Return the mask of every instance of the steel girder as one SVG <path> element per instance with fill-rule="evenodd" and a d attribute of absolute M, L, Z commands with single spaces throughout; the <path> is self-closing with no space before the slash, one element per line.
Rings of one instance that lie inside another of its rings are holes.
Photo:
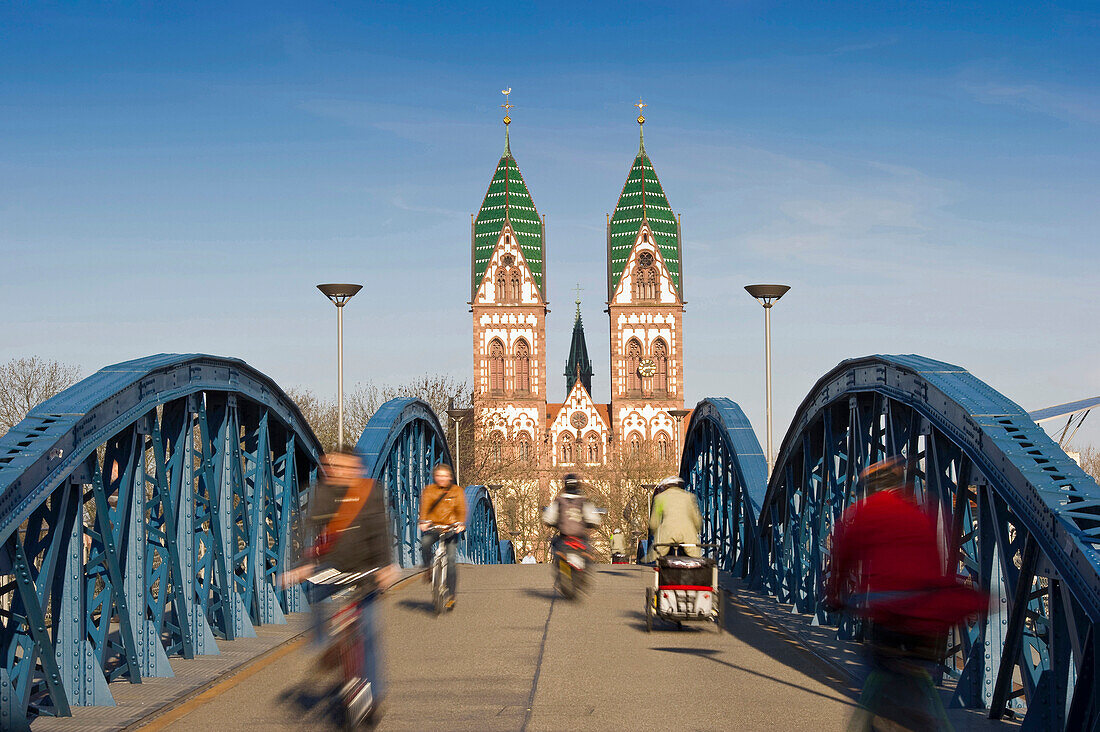
<path fill-rule="evenodd" d="M 866 465 L 889 456 L 903 456 L 916 488 L 938 512 L 950 567 L 993 594 L 990 613 L 984 621 L 960 625 L 949 637 L 945 673 L 957 677 L 955 704 L 988 709 L 991 717 L 1000 717 L 1008 706 L 1026 712 L 1025 727 L 1049 729 L 1093 729 L 1100 722 L 1097 623 L 1100 619 L 1100 488 L 1017 405 L 963 369 L 921 356 L 870 356 L 843 362 L 819 380 L 801 405 L 783 441 L 759 516 L 759 556 L 752 564 L 755 581 L 781 600 L 827 624 L 842 621 L 821 607 L 831 531 L 844 509 L 861 495 L 857 476 Z M 859 627 L 845 621 L 838 630 L 843 637 L 859 636 Z"/>
<path fill-rule="evenodd" d="M 702 539 L 704 543 L 719 545 L 717 550 L 707 550 L 717 558 L 721 568 L 742 576 L 749 572 L 749 561 L 756 553 L 752 548 L 758 536 L 756 524 L 764 494 L 767 468 L 763 452 L 749 421 L 736 403 L 726 398 L 711 398 L 699 402 L 693 411 L 686 433 L 680 468 L 680 474 L 686 485 L 698 498 L 703 519 Z"/>
<path fill-rule="evenodd" d="M 284 622 L 283 613 L 305 607 L 299 591 L 278 589 L 273 579 L 296 550 L 297 525 L 321 448 L 297 408 L 275 383 L 240 360 L 195 354 L 164 354 L 109 366 L 38 406 L 0 440 L 0 713 L 0 728 L 17 729 L 35 714 L 67 715 L 72 705 L 114 704 L 106 680 L 123 677 L 136 684 L 145 677 L 173 675 L 167 657 L 218 653 L 215 639 L 253 634 L 253 623 Z"/>
<path fill-rule="evenodd" d="M 467 509 L 467 532 L 464 540 L 459 547 L 459 560 L 475 564 L 501 564 L 514 563 L 514 558 L 509 541 L 506 548 L 498 538 L 498 530 L 491 492 L 484 486 L 469 486 L 464 489 Z"/>
<path fill-rule="evenodd" d="M 402 567 L 410 567 L 418 563 L 420 530 L 418 525 L 421 490 L 432 481 L 432 469 L 439 463 L 451 464 L 449 449 L 443 429 L 430 406 L 422 400 L 410 398 L 397 398 L 386 402 L 370 419 L 355 448 L 362 456 L 367 474 L 385 488 L 387 509 L 393 528 L 395 561 Z"/>

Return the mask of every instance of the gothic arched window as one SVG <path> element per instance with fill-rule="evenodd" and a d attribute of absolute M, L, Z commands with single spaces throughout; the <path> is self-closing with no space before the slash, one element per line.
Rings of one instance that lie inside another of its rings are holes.
<path fill-rule="evenodd" d="M 490 437 L 490 458 L 495 462 L 499 463 L 502 459 L 504 440 L 503 434 L 499 431 L 494 431 Z"/>
<path fill-rule="evenodd" d="M 656 369 L 653 380 L 653 392 L 660 394 L 667 394 L 669 390 L 668 375 L 668 347 L 663 339 L 658 338 L 654 343 L 652 351 Z"/>
<path fill-rule="evenodd" d="M 660 460 L 667 460 L 671 458 L 670 445 L 670 441 L 668 437 L 664 432 L 660 432 L 656 438 L 657 456 Z"/>
<path fill-rule="evenodd" d="M 587 463 L 600 463 L 600 435 L 593 431 L 586 434 L 586 441 Z"/>
<path fill-rule="evenodd" d="M 521 433 L 518 440 L 518 454 L 519 460 L 523 463 L 527 463 L 530 459 L 530 437 L 525 433 Z"/>
<path fill-rule="evenodd" d="M 572 436 L 568 433 L 563 433 L 561 437 L 560 446 L 560 450 L 561 462 L 565 464 L 571 464 L 573 461 L 573 441 Z"/>
<path fill-rule="evenodd" d="M 511 298 L 512 302 L 520 302 L 522 298 L 521 282 L 522 283 L 520 274 L 518 270 L 513 268 L 510 272 Z"/>
<path fill-rule="evenodd" d="M 657 289 L 659 280 L 652 253 L 642 252 L 638 257 L 632 280 L 632 288 L 634 299 L 639 300 L 657 300 Z"/>
<path fill-rule="evenodd" d="M 489 346 L 489 387 L 491 392 L 503 392 L 504 388 L 504 348 L 502 343 L 498 339 L 494 339 Z"/>
<path fill-rule="evenodd" d="M 640 392 L 642 387 L 639 370 L 642 354 L 642 348 L 640 342 L 636 339 L 632 338 L 627 342 L 626 355 L 627 383 L 627 389 L 628 393 L 633 393 Z"/>
<path fill-rule="evenodd" d="M 498 268 L 495 280 L 495 298 L 497 303 L 505 302 L 506 292 L 506 274 L 504 268 Z"/>
<path fill-rule="evenodd" d="M 640 452 L 641 446 L 641 440 L 640 436 L 636 433 L 632 433 L 629 438 L 630 452 L 632 455 L 636 455 Z"/>
<path fill-rule="evenodd" d="M 520 338 L 515 347 L 514 363 L 515 381 L 515 392 L 528 393 L 530 390 L 530 349 L 526 340 Z"/>

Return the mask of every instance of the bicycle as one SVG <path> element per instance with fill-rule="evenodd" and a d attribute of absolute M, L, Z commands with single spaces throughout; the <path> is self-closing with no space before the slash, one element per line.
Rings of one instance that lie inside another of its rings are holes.
<path fill-rule="evenodd" d="M 447 552 L 447 542 L 459 534 L 460 530 L 456 524 L 446 527 L 435 527 L 439 532 L 434 550 L 431 568 L 430 567 L 434 611 L 437 616 L 448 610 L 453 609 L 455 599 L 450 590 L 450 574 L 454 571 Z"/>
<path fill-rule="evenodd" d="M 349 731 L 372 727 L 376 706 L 372 682 L 364 665 L 365 650 L 363 634 L 360 628 L 363 603 L 375 601 L 381 593 L 377 590 L 364 591 L 359 588 L 362 581 L 376 570 L 356 573 L 340 572 L 334 569 L 323 569 L 307 579 L 314 585 L 329 588 L 329 598 L 336 609 L 323 620 L 329 641 L 320 658 L 321 666 L 332 668 L 339 667 L 343 681 L 338 693 L 344 716 L 344 727 Z"/>

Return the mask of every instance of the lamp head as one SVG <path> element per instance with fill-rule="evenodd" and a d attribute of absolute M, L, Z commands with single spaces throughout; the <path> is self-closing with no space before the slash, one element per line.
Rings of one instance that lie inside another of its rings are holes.
<path fill-rule="evenodd" d="M 362 289 L 362 285 L 357 284 L 337 283 L 317 285 L 317 288 L 338 307 L 343 307 L 346 303 L 349 300 Z"/>
<path fill-rule="evenodd" d="M 770 307 L 773 302 L 781 298 L 790 288 L 790 286 L 778 284 L 755 284 L 746 286 L 745 290 L 752 296 L 757 299 L 762 301 L 764 307 Z"/>

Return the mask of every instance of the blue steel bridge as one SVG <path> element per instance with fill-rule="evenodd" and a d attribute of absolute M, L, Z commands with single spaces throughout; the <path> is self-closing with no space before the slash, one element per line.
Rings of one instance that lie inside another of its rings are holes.
<path fill-rule="evenodd" d="M 308 607 L 300 589 L 280 589 L 275 577 L 294 561 L 321 447 L 298 409 L 276 383 L 241 360 L 197 354 L 162 354 L 109 366 L 38 406 L 0 442 L 0 729 L 47 729 L 85 708 L 111 707 L 124 690 L 142 689 L 237 641 L 290 622 Z M 728 583 L 730 608 L 748 608 L 750 598 L 765 598 L 821 637 L 842 644 L 860 639 L 860 625 L 823 607 L 822 586 L 832 528 L 846 506 L 859 497 L 860 469 L 887 456 L 902 455 L 919 491 L 938 508 L 944 533 L 963 573 L 996 597 L 988 618 L 957 627 L 948 639 L 946 662 L 937 679 L 953 708 L 974 710 L 968 718 L 1011 719 L 1029 729 L 1095 729 L 1099 725 L 1100 489 L 1019 406 L 962 368 L 918 356 L 866 356 L 842 362 L 820 378 L 792 418 L 769 481 L 763 450 L 738 403 L 720 396 L 699 402 L 686 429 L 681 474 L 700 502 L 706 535 Z M 404 398 L 384 404 L 356 444 L 370 473 L 386 491 L 399 563 L 406 568 L 416 564 L 418 498 L 434 463 L 451 460 L 443 428 L 426 403 Z M 677 663 L 718 663 L 691 667 L 694 681 L 735 671 L 763 686 L 755 698 L 768 699 L 767 683 L 792 686 L 759 665 L 788 651 L 764 642 L 750 652 L 673 646 L 647 649 Z M 530 690 L 500 704 L 495 723 L 479 711 L 466 728 L 554 729 L 539 713 L 538 674 L 554 674 L 548 614 Z M 492 497 L 482 486 L 466 488 L 471 515 L 462 559 L 480 565 L 513 564 L 512 547 L 498 536 Z M 603 623 L 607 657 L 630 659 L 644 640 L 614 634 L 630 620 L 596 616 L 603 600 L 568 608 L 580 622 Z M 469 569 L 483 602 L 503 597 L 525 567 Z M 471 667 L 491 660 L 501 689 L 514 671 L 490 650 L 495 634 L 467 632 Z M 607 572 L 606 588 L 633 581 L 627 604 L 641 610 L 642 574 Z M 799 726 L 793 706 L 775 703 L 775 726 Z M 239 710 L 216 718 L 230 729 L 248 717 Z M 507 606 L 499 599 L 500 621 L 495 628 L 506 634 Z M 531 589 L 525 602 L 555 603 Z M 676 696 L 661 703 L 675 720 Z M 609 703 L 592 701 L 589 720 Z M 570 714 L 586 709 L 582 690 Z M 641 659 L 625 673 L 643 673 Z"/>

